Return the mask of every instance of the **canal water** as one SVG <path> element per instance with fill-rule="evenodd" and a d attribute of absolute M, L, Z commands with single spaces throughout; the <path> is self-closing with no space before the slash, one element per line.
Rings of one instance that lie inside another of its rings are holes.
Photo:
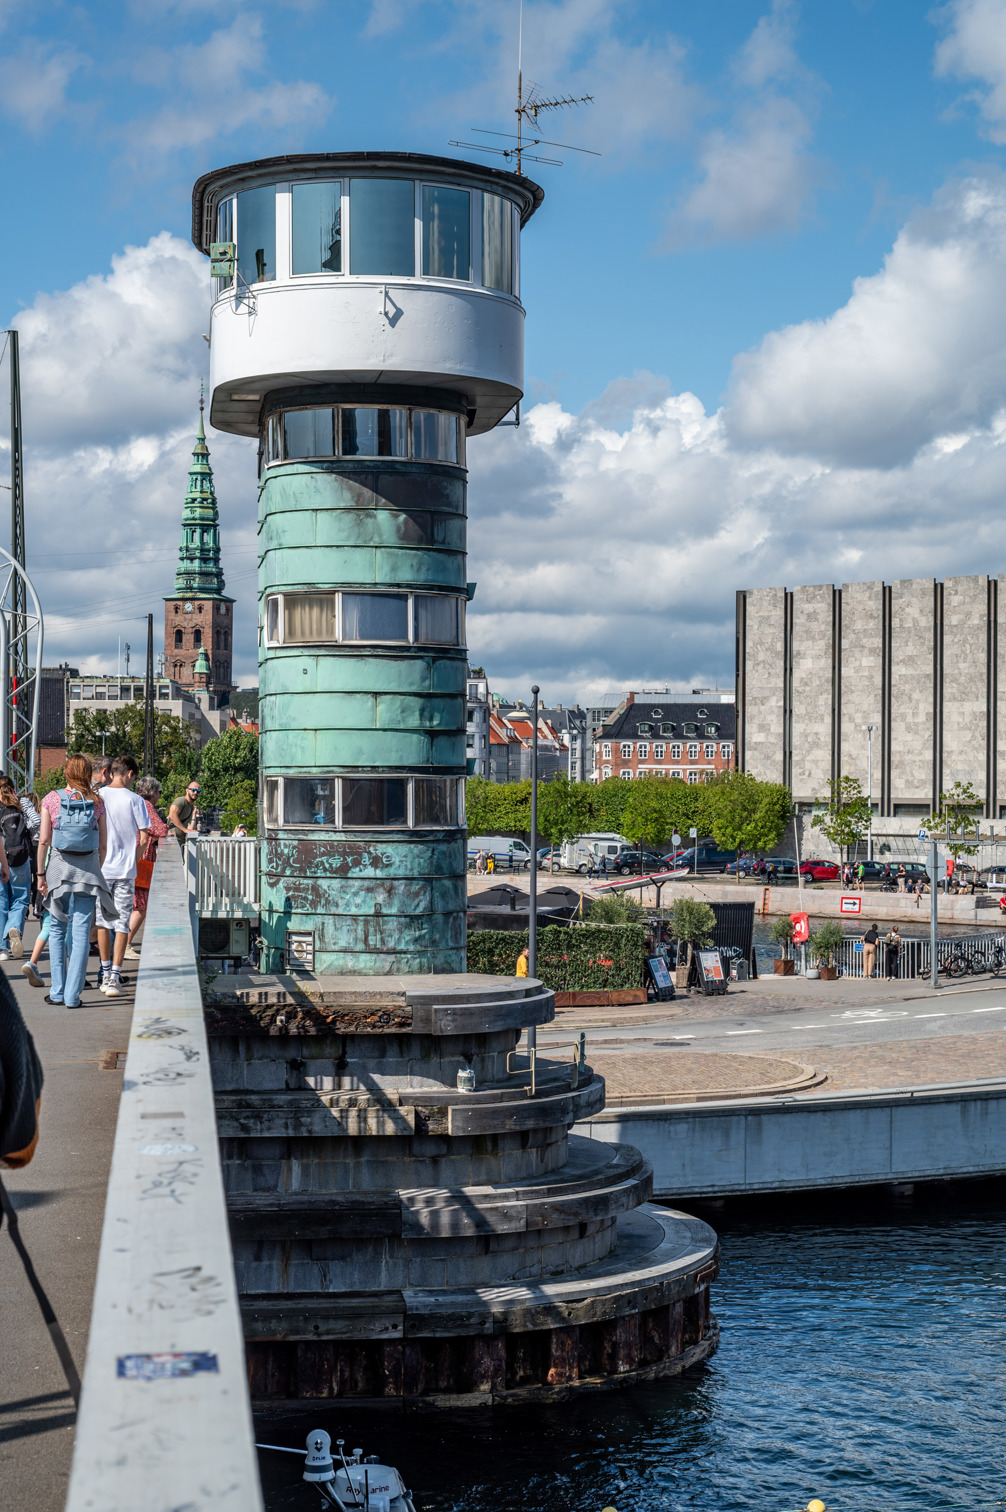
<path fill-rule="evenodd" d="M 1006 1181 L 922 1188 L 902 1199 L 884 1193 L 808 1195 L 734 1203 L 715 1211 L 693 1206 L 722 1236 L 722 1272 L 712 1291 L 723 1334 L 717 1354 L 684 1377 L 544 1408 L 407 1416 L 396 1412 L 311 1410 L 296 1422 L 256 1422 L 260 1440 L 302 1446 L 307 1429 L 318 1426 L 398 1465 L 422 1512 L 722 1512 L 794 1512 L 819 1496 L 831 1512 L 942 1512 L 946 1508 L 980 1512 L 1006 1503 Z M 269 1512 L 318 1508 L 317 1493 L 298 1482 L 298 1462 L 286 1454 L 260 1453 Z"/>

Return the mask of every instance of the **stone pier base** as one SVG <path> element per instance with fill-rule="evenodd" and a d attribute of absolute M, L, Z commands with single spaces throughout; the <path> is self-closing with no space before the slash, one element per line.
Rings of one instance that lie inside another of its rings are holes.
<path fill-rule="evenodd" d="M 717 1266 L 717 1236 L 700 1220 L 651 1205 L 652 1168 L 634 1147 L 569 1136 L 570 1127 L 604 1108 L 604 1085 L 575 1044 L 535 1060 L 517 1049 L 524 1027 L 553 1018 L 553 994 L 536 981 L 464 975 L 383 979 L 221 979 L 207 1010 L 221 1150 L 253 1397 L 272 1406 L 326 1398 L 411 1406 L 477 1405 L 561 1398 L 579 1391 L 675 1373 L 716 1347 L 708 1294 Z"/>

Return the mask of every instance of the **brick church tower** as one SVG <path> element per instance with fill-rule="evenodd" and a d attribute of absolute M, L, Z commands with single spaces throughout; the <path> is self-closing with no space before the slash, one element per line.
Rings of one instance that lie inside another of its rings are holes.
<path fill-rule="evenodd" d="M 203 405 L 200 401 L 200 422 L 183 510 L 179 559 L 173 594 L 166 598 L 164 646 L 166 673 L 185 689 L 207 688 L 221 704 L 232 689 L 233 599 L 224 594 L 224 578 L 220 563 L 219 516 L 203 423 Z M 205 666 L 195 667 L 198 660 L 208 664 L 208 678 Z"/>

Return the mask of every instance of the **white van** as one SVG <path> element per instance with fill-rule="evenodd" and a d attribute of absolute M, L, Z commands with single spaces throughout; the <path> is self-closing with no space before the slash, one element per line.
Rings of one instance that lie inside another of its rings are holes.
<path fill-rule="evenodd" d="M 561 857 L 563 866 L 583 874 L 587 873 L 589 861 L 593 858 L 595 869 L 599 864 L 602 856 L 607 856 L 610 864 L 612 859 L 624 850 L 629 844 L 622 835 L 611 832 L 597 832 L 584 835 L 563 843 Z"/>
<path fill-rule="evenodd" d="M 529 869 L 531 858 L 530 848 L 520 838 L 498 835 L 468 836 L 467 853 L 469 865 L 473 865 L 480 850 L 487 855 L 493 855 L 496 869 L 509 870 L 511 855 L 514 869 Z"/>

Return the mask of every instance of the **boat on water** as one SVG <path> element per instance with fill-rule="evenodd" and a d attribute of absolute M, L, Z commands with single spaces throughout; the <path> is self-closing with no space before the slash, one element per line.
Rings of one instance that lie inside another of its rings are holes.
<path fill-rule="evenodd" d="M 344 1439 L 337 1439 L 336 1444 L 340 1465 L 336 1467 L 331 1450 L 331 1436 L 323 1430 L 312 1430 L 307 1437 L 307 1449 L 301 1450 L 274 1445 L 256 1444 L 256 1448 L 300 1455 L 305 1459 L 303 1480 L 318 1490 L 324 1507 L 336 1507 L 342 1512 L 418 1512 L 398 1470 L 382 1463 L 377 1455 L 364 1456 L 362 1449 L 356 1448 L 348 1461 L 344 1452 Z"/>

